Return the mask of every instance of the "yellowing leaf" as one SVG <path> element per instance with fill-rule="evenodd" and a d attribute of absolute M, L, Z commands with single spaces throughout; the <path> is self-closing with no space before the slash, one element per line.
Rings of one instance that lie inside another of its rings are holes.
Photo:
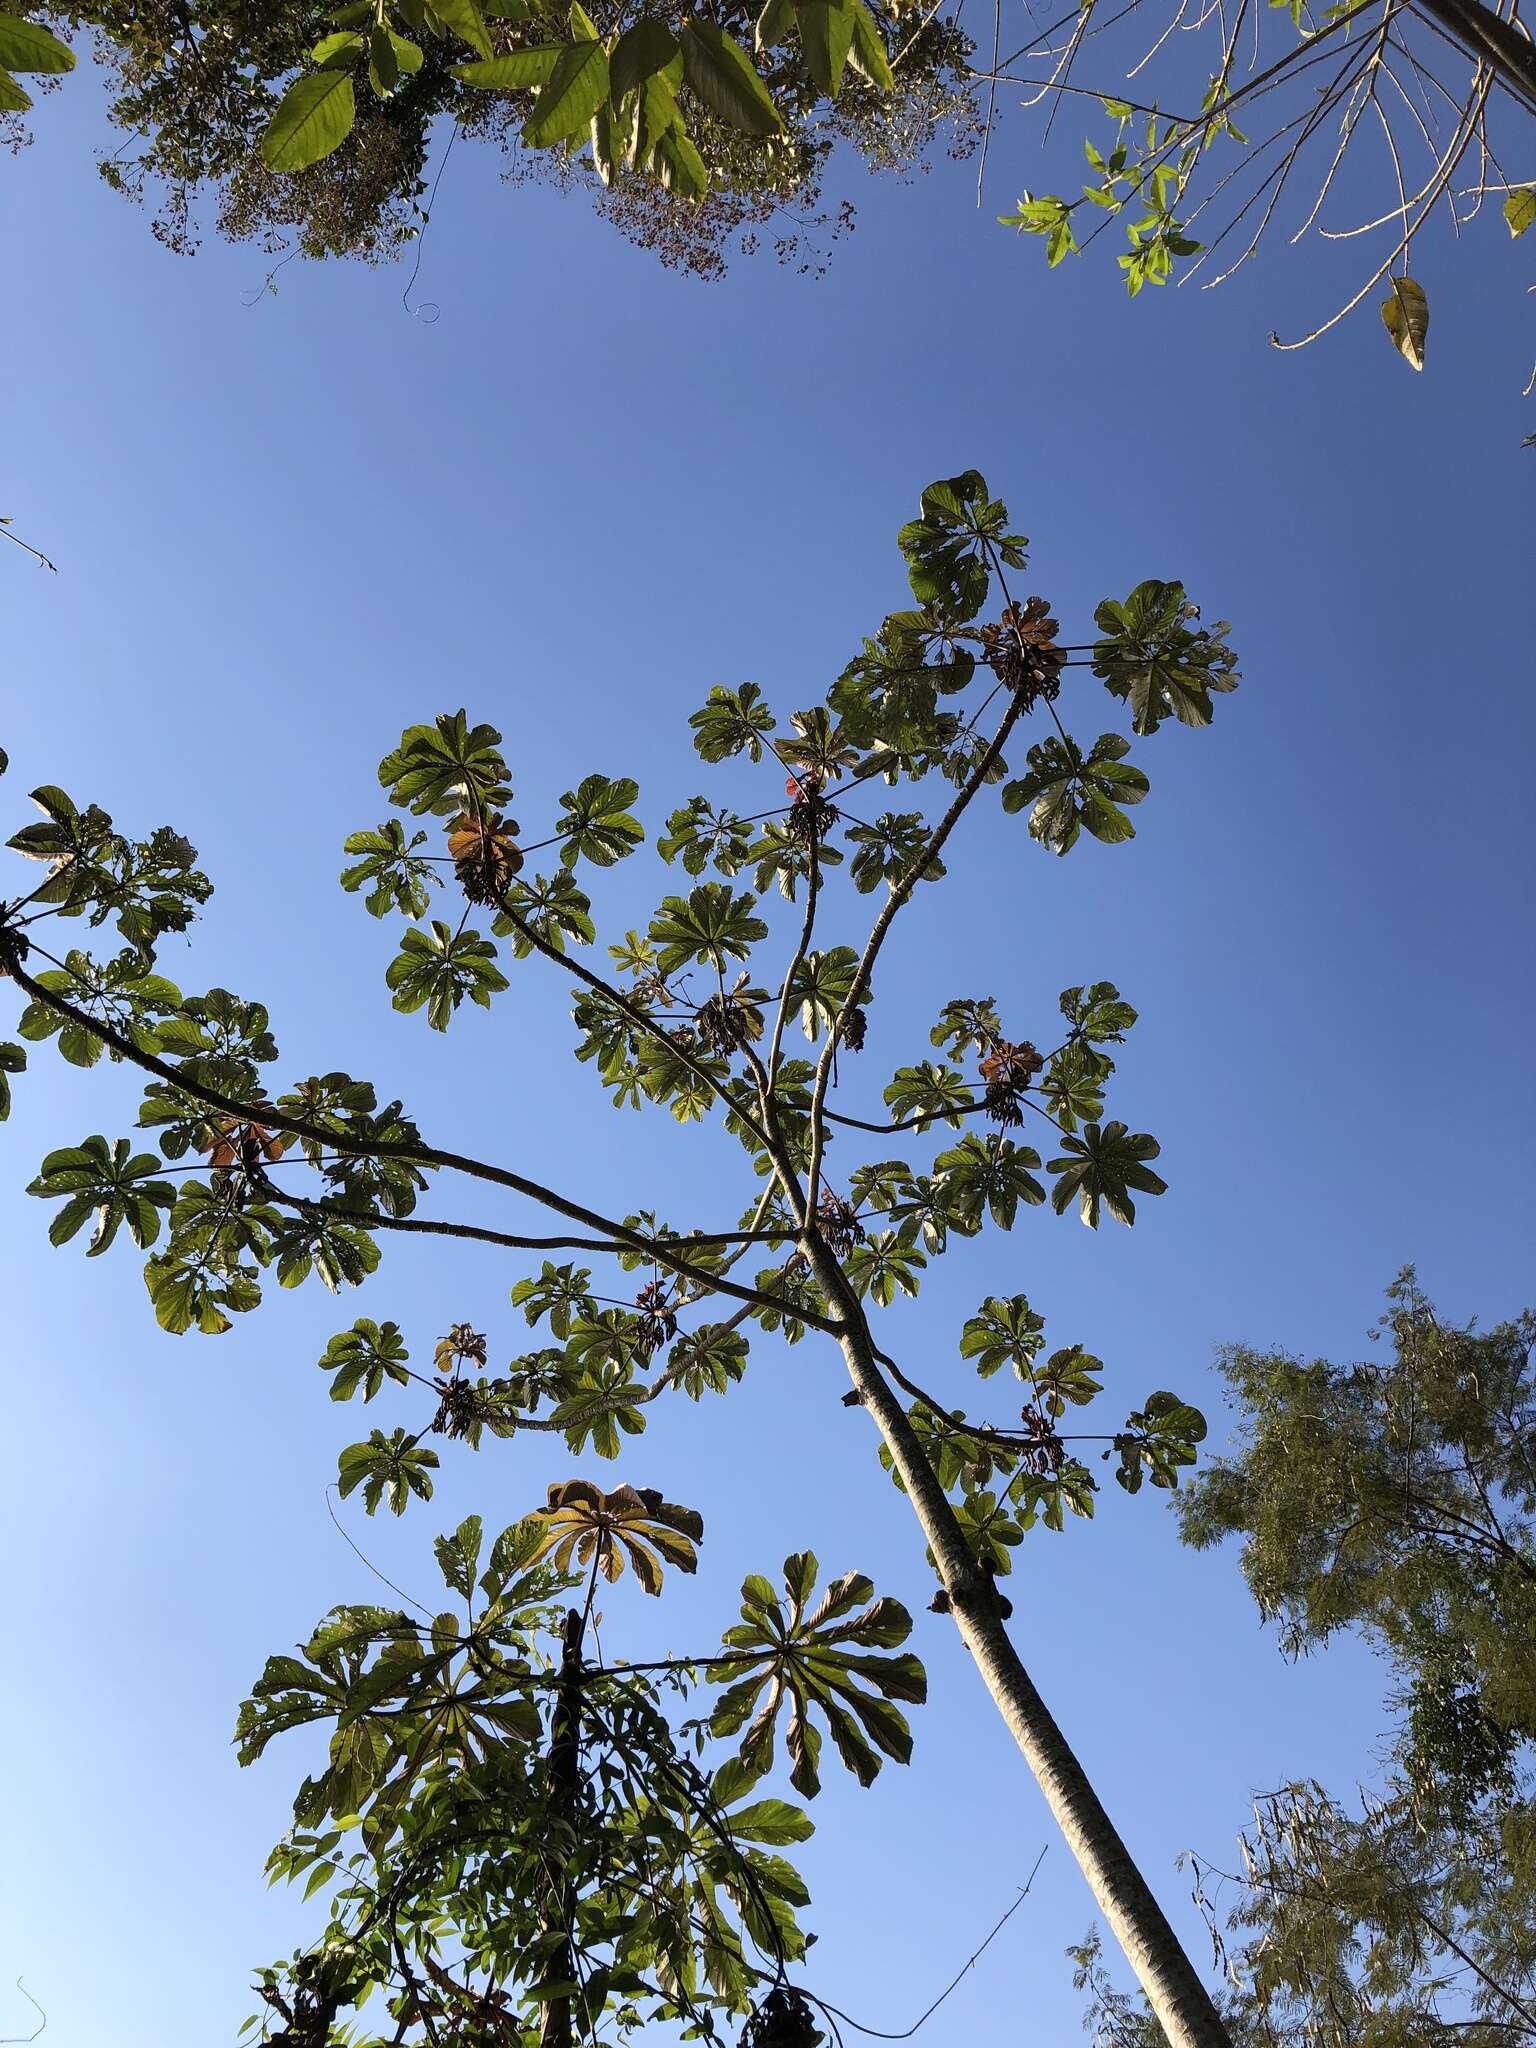
<path fill-rule="evenodd" d="M 1507 194 L 1503 203 L 1503 212 L 1512 237 L 1517 238 L 1536 222 L 1536 185 L 1513 190 Z"/>
<path fill-rule="evenodd" d="M 1381 305 L 1381 314 L 1388 333 L 1398 351 L 1415 371 L 1423 371 L 1429 314 L 1425 291 L 1416 281 L 1408 277 L 1392 279 L 1392 293 Z"/>

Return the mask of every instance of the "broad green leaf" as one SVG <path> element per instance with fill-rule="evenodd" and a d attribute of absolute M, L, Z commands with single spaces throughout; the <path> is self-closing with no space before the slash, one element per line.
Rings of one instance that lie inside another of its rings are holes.
<path fill-rule="evenodd" d="M 364 47 L 364 37 L 356 31 L 338 31 L 327 35 L 314 44 L 308 53 L 310 63 L 317 68 L 334 69 L 350 68 L 361 57 Z"/>
<path fill-rule="evenodd" d="M 529 89 L 547 84 L 567 44 L 550 43 L 530 46 L 485 60 L 466 63 L 454 68 L 454 76 L 475 87 L 500 90 Z"/>
<path fill-rule="evenodd" d="M 766 0 L 755 23 L 754 38 L 755 47 L 760 52 L 785 42 L 796 17 L 796 0 Z"/>
<path fill-rule="evenodd" d="M 581 134 L 609 93 L 608 57 L 601 43 L 595 40 L 583 40 L 565 47 L 522 130 L 524 140 L 532 147 L 551 147 Z"/>
<path fill-rule="evenodd" d="M 9 1075 L 24 1071 L 27 1064 L 27 1053 L 23 1046 L 10 1042 L 0 1042 L 0 1121 L 6 1120 L 10 1113 L 12 1097 Z"/>
<path fill-rule="evenodd" d="M 13 72 L 40 74 L 62 74 L 73 70 L 76 60 L 73 51 L 41 24 L 16 14 L 0 12 L 0 67 Z"/>
<path fill-rule="evenodd" d="M 882 93 L 892 93 L 895 83 L 888 56 L 874 16 L 862 0 L 852 0 L 853 32 L 849 56 L 856 69 Z"/>
<path fill-rule="evenodd" d="M 798 0 L 797 19 L 806 66 L 819 90 L 828 97 L 836 96 L 854 36 L 854 0 Z"/>
<path fill-rule="evenodd" d="M 1536 223 L 1536 186 L 1526 186 L 1508 192 L 1503 203 L 1503 214 L 1512 237 L 1518 238 Z"/>
<path fill-rule="evenodd" d="M 489 59 L 493 53 L 493 47 L 481 9 L 476 0 L 432 0 L 432 7 L 439 20 L 463 41 L 479 52 L 483 58 Z"/>
<path fill-rule="evenodd" d="M 609 61 L 610 96 L 614 104 L 648 78 L 667 69 L 680 55 L 679 41 L 660 19 L 647 16 L 624 31 L 613 48 Z"/>
<path fill-rule="evenodd" d="M 681 33 L 685 81 L 711 111 L 734 128 L 752 135 L 765 136 L 781 132 L 784 124 L 752 62 L 739 43 L 702 15 L 687 22 Z"/>
<path fill-rule="evenodd" d="M 349 72 L 323 71 L 300 77 L 285 94 L 263 136 L 260 147 L 263 160 L 273 171 L 290 172 L 303 169 L 327 157 L 344 141 L 354 125 L 356 113 L 355 89 Z"/>
<path fill-rule="evenodd" d="M 709 173 L 696 147 L 678 124 L 660 135 L 656 144 L 656 160 L 664 187 L 691 199 L 702 199 L 709 190 Z M 658 83 L 654 79 L 648 82 L 648 88 Z"/>

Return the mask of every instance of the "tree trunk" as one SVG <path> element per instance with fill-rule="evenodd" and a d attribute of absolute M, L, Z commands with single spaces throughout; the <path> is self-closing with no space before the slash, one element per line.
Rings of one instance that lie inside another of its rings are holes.
<path fill-rule="evenodd" d="M 1125 1953 L 1172 2048 L 1232 2048 L 1213 2002 L 1009 1639 L 990 1579 L 980 1570 L 897 1396 L 877 1363 L 861 1307 L 828 1249 L 809 1232 L 808 1254 L 815 1277 L 848 1325 L 840 1343 L 854 1388 L 879 1428 L 936 1561 L 952 1617 L 1004 1721 L 1032 1771 L 1101 1911 Z"/>
<path fill-rule="evenodd" d="M 553 1813 L 571 1843 L 577 1826 L 579 1793 L 583 1616 L 573 1609 L 566 1616 L 560 1678 L 556 1690 L 549 1752 Z M 551 1889 L 545 1925 L 565 1930 L 564 1946 L 551 1963 L 553 1973 L 566 1980 L 574 1979 L 575 1963 L 570 1931 L 573 1905 L 558 1848 L 552 1857 L 558 1873 Z M 574 2048 L 573 2002 L 568 1993 L 546 2002 L 540 2038 L 541 2048 Z"/>

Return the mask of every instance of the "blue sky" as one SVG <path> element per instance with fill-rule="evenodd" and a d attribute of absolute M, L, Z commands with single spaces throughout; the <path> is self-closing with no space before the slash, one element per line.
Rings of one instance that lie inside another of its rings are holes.
<path fill-rule="evenodd" d="M 1171 1192 L 1128 1233 L 1040 1215 L 958 1252 L 881 1332 L 961 1398 L 954 1331 L 986 1292 L 1027 1291 L 1059 1341 L 1087 1342 L 1127 1405 L 1162 1384 L 1218 1409 L 1208 1361 L 1225 1338 L 1356 1355 L 1394 1269 L 1409 1258 L 1450 1314 L 1506 1315 L 1531 1293 L 1529 1028 L 1530 455 L 1519 452 L 1521 278 L 1498 221 L 1419 259 L 1436 307 L 1429 371 L 1411 376 L 1368 313 L 1315 351 L 1280 358 L 1263 341 L 1321 303 L 1317 273 L 1281 254 L 1219 293 L 1121 297 L 1107 266 L 1057 273 L 995 226 L 1013 170 L 979 213 L 965 168 L 902 187 L 855 181 L 861 223 L 820 283 L 750 263 L 710 288 L 668 276 L 569 201 L 499 188 L 491 166 L 460 150 L 440 198 L 420 282 L 435 323 L 401 308 L 402 273 L 287 267 L 278 295 L 245 305 L 267 266 L 250 250 L 171 259 L 92 173 L 85 86 L 48 104 L 45 139 L 8 166 L 11 367 L 5 511 L 60 564 L 57 580 L 5 561 L 7 812 L 47 779 L 141 827 L 172 820 L 195 840 L 220 890 L 176 978 L 268 1001 L 291 1074 L 344 1066 L 404 1094 L 424 1126 L 614 1205 L 738 1207 L 711 1144 L 651 1116 L 617 1118 L 569 1053 L 563 981 L 534 964 L 444 1042 L 387 1008 L 388 939 L 335 885 L 341 835 L 380 815 L 374 764 L 405 723 L 460 704 L 504 730 L 525 823 L 589 770 L 636 775 L 650 821 L 708 783 L 684 725 L 713 682 L 756 679 L 783 713 L 813 700 L 905 588 L 893 536 L 929 477 L 979 465 L 1033 540 L 1029 577 L 1080 640 L 1096 602 L 1147 575 L 1182 576 L 1208 615 L 1230 617 L 1246 680 L 1208 733 L 1164 732 L 1140 750 L 1154 782 L 1133 845 L 1053 861 L 1001 816 L 971 839 L 972 876 L 914 911 L 866 1076 L 870 1101 L 948 995 L 989 993 L 1044 1024 L 1063 984 L 1111 977 L 1141 1009 L 1115 1106 L 1161 1138 Z M 4 1755 L 0 1986 L 23 1973 L 60 2048 L 205 2048 L 251 2009 L 246 1976 L 313 1921 L 259 1878 L 303 1763 L 297 1749 L 241 1774 L 227 1744 L 236 1704 L 264 1657 L 372 1583 L 328 1523 L 324 1489 L 361 1415 L 329 1406 L 313 1360 L 356 1313 L 396 1317 L 418 1347 L 463 1318 L 515 1349 L 510 1266 L 456 1249 L 394 1251 L 360 1297 L 286 1296 L 218 1342 L 160 1335 L 127 1248 L 91 1267 L 46 1247 L 46 1212 L 20 1191 L 50 1145 L 129 1127 L 131 1091 L 38 1057 L 5 1134 L 0 1217 L 7 1253 Z M 1019 1645 L 1154 1883 L 1198 1945 L 1176 1852 L 1227 1853 L 1252 1791 L 1304 1772 L 1344 1785 L 1370 1772 L 1379 1676 L 1348 1648 L 1289 1672 L 1259 1629 L 1230 1556 L 1186 1556 L 1160 1503 L 1109 1491 L 1096 1524 L 1027 1541 L 1011 1586 Z M 1049 1841 L 1034 1897 L 921 2037 L 932 2044 L 1073 2038 L 1076 2009 L 1061 1951 L 1092 1919 L 1088 1897 L 948 1627 L 921 1614 L 916 1641 L 933 1683 L 912 1769 L 824 1794 L 811 1851 L 817 1988 L 875 2027 L 904 2028 L 967 1957 Z M 738 1579 L 804 1544 L 923 1607 L 921 1547 L 827 1356 L 762 1343 L 730 1402 L 661 1415 L 623 1470 L 706 1515 L 701 1579 L 623 1626 L 686 1649 L 732 1618 Z M 437 1499 L 390 1529 L 345 1517 L 380 1567 L 430 1598 L 430 1536 L 476 1508 L 494 1528 L 529 1508 L 570 1464 L 541 1438 L 447 1459 Z M 601 896 L 615 937 L 665 886 L 649 848 Z M 30 2010 L 0 1991 L 0 2032 L 27 2032 Z M 1079 679 L 1080 728 L 1111 708 Z"/>

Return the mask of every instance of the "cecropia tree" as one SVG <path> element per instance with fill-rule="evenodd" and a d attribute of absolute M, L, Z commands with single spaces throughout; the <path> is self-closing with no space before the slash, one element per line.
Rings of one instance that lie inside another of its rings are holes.
<path fill-rule="evenodd" d="M 574 982 L 575 1058 L 618 1107 L 654 1108 L 713 1131 L 741 1162 L 741 1213 L 668 1221 L 630 1206 L 589 1163 L 581 1185 L 558 1188 L 422 1132 L 400 1100 L 341 1070 L 278 1083 L 268 1009 L 219 988 L 189 996 L 157 970 L 157 941 L 188 926 L 211 892 L 189 842 L 168 828 L 136 840 L 50 784 L 33 792 L 44 815 L 9 841 L 44 870 L 0 919 L 0 966 L 24 1000 L 10 1071 L 41 1041 L 80 1067 L 121 1060 L 145 1075 L 140 1122 L 159 1152 L 97 1135 L 49 1154 L 31 1191 L 55 1202 L 54 1243 L 89 1229 L 93 1256 L 124 1235 L 145 1252 L 148 1296 L 164 1329 L 217 1334 L 261 1302 L 264 1282 L 360 1284 L 394 1234 L 440 1235 L 539 1258 L 511 1289 L 536 1345 L 494 1368 L 481 1333 L 452 1329 L 422 1373 L 393 1325 L 359 1321 L 326 1351 L 332 1396 L 416 1404 L 340 1454 L 340 1489 L 396 1509 L 430 1493 L 438 1449 L 543 1430 L 577 1454 L 614 1458 L 667 1398 L 730 1394 L 754 1342 L 818 1342 L 840 1359 L 869 1436 L 915 1518 L 949 1614 L 1175 2048 L 1212 2048 L 1226 2040 L 1211 2001 L 1010 1640 L 1001 1580 L 1026 1529 L 1092 1515 L 1100 1459 L 1127 1489 L 1173 1486 L 1205 1431 L 1199 1413 L 1165 1389 L 1093 1432 L 1102 1366 L 1077 1343 L 1047 1348 L 1041 1319 L 1021 1294 L 988 1296 L 956 1334 L 959 1366 L 1012 1391 L 982 1416 L 927 1364 L 914 1369 L 882 1320 L 956 1240 L 1010 1229 L 1035 1206 L 1134 1223 L 1137 1198 L 1162 1194 L 1155 1140 L 1106 1112 L 1114 1055 L 1136 1014 L 1109 980 L 1084 981 L 1018 1019 L 973 992 L 949 999 L 877 1100 L 861 1064 L 867 1017 L 915 894 L 954 880 L 966 822 L 982 802 L 1027 815 L 1028 837 L 1059 857 L 1080 841 L 1127 842 L 1149 783 L 1124 733 L 1075 738 L 1065 722 L 1080 686 L 1105 688 L 1138 741 L 1173 723 L 1199 729 L 1238 678 L 1223 626 L 1204 627 L 1179 582 L 1148 581 L 1096 610 L 1094 638 L 1065 644 L 1046 600 L 1011 589 L 1027 548 L 977 472 L 934 483 L 900 537 L 913 599 L 866 640 L 822 701 L 779 722 L 755 685 L 715 688 L 691 722 L 696 753 L 735 778 L 723 795 L 675 802 L 655 848 L 681 884 L 602 954 L 588 887 L 644 841 L 634 782 L 591 773 L 528 835 L 509 816 L 513 779 L 499 734 L 459 712 L 406 730 L 379 770 L 394 815 L 349 836 L 343 886 L 404 931 L 386 978 L 394 1006 L 445 1032 L 466 1000 L 490 1008 L 514 972 L 549 970 L 552 1001 Z M 879 1705 L 867 1712 L 814 1691 L 844 1759 L 863 1776 L 905 1739 Z M 741 1727 L 750 1705 L 732 1691 L 711 1711 L 717 1732 Z M 109 937 L 93 953 L 52 938 L 64 919 Z M 815 1728 L 799 1716 L 799 1789 L 816 1768 Z M 508 1194 L 546 1218 L 542 1235 L 504 1213 Z"/>

